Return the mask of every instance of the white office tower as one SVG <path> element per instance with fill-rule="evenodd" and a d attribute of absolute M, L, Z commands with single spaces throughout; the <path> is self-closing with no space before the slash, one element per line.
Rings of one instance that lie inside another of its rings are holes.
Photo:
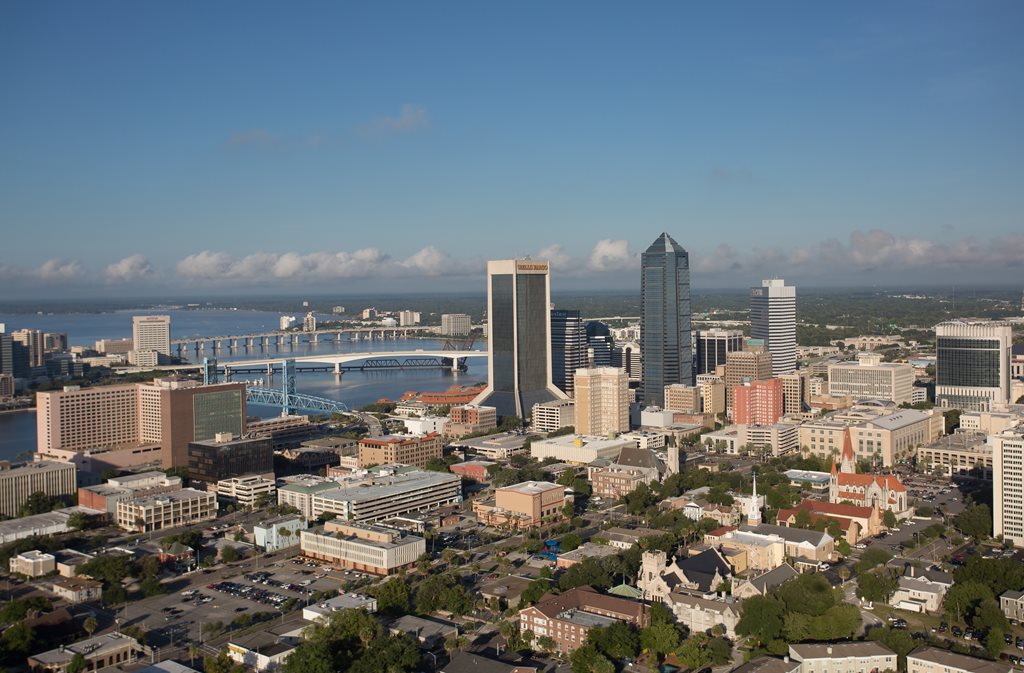
<path fill-rule="evenodd" d="M 160 355 L 170 356 L 170 316 L 164 315 L 149 315 L 147 316 L 133 316 L 133 350 L 138 351 L 154 351 Z"/>
<path fill-rule="evenodd" d="M 1018 547 L 1024 546 L 1024 426 L 1017 426 L 990 437 L 993 455 L 993 534 Z"/>
<path fill-rule="evenodd" d="M 1010 372 L 1013 335 L 1011 325 L 1007 322 L 978 319 L 957 319 L 936 325 L 936 402 L 938 406 L 975 411 L 991 411 L 993 405 L 1010 403 Z"/>
<path fill-rule="evenodd" d="M 762 287 L 751 287 L 750 298 L 751 338 L 761 339 L 772 357 L 772 372 L 775 377 L 796 371 L 796 286 L 787 286 L 783 279 L 762 280 Z"/>

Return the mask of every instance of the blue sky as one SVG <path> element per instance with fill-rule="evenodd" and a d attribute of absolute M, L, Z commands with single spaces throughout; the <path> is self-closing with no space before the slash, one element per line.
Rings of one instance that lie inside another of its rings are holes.
<path fill-rule="evenodd" d="M 703 3 L 251 3 L 6 3 L 0 11 L 0 85 L 4 100 L 0 136 L 0 298 L 103 292 L 114 294 L 191 290 L 480 289 L 484 259 L 523 255 L 550 257 L 562 286 L 625 289 L 638 283 L 636 255 L 664 229 L 690 251 L 694 286 L 747 286 L 769 273 L 816 285 L 887 282 L 1020 282 L 1024 247 L 1024 133 L 1024 5 L 1018 2 L 928 2 L 889 3 L 749 2 Z"/>

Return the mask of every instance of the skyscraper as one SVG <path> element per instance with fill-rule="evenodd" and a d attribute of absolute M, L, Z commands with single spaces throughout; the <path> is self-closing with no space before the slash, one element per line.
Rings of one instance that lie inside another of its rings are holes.
<path fill-rule="evenodd" d="M 23 345 L 28 351 L 28 367 L 40 367 L 44 365 L 45 357 L 45 334 L 42 330 L 23 329 L 12 332 L 12 337 L 14 341 Z"/>
<path fill-rule="evenodd" d="M 578 310 L 553 309 L 551 313 L 551 332 L 552 378 L 554 385 L 571 397 L 574 393 L 574 373 L 587 365 L 587 341 L 585 327 Z"/>
<path fill-rule="evenodd" d="M 628 432 L 629 428 L 629 400 L 627 375 L 621 370 L 611 367 L 583 368 L 575 372 L 576 397 L 575 402 L 575 431 L 582 435 L 606 436 L 612 433 Z"/>
<path fill-rule="evenodd" d="M 488 261 L 488 386 L 472 403 L 495 407 L 499 416 L 518 416 L 523 419 L 536 404 L 567 397 L 552 383 L 549 266 L 546 261 L 520 260 Z"/>
<path fill-rule="evenodd" d="M 138 352 L 143 351 L 156 351 L 159 355 L 170 356 L 170 317 L 165 315 L 149 315 L 147 316 L 133 316 L 133 349 Z"/>
<path fill-rule="evenodd" d="M 641 256 L 641 306 L 642 402 L 646 405 L 663 406 L 664 387 L 676 383 L 693 384 L 693 359 L 692 355 L 690 281 L 688 253 L 666 233 L 662 233 Z"/>
<path fill-rule="evenodd" d="M 974 319 L 958 319 L 936 325 L 937 358 L 936 363 L 936 402 L 937 406 L 979 411 L 991 411 L 991 404 L 1010 403 L 1010 368 L 1013 337 L 1011 324 L 1005 322 Z"/>
<path fill-rule="evenodd" d="M 990 437 L 992 448 L 993 474 L 993 534 L 1016 546 L 1024 546 L 1024 429 L 1018 427 L 1009 429 Z"/>
<path fill-rule="evenodd" d="M 609 366 L 611 362 L 612 340 L 609 327 L 605 323 L 598 321 L 588 321 L 585 326 L 587 342 L 587 360 L 588 366 L 595 367 Z"/>
<path fill-rule="evenodd" d="M 728 353 L 743 350 L 744 344 L 744 336 L 742 330 L 710 329 L 697 331 L 696 346 L 697 352 L 695 368 L 695 375 L 715 374 L 717 366 L 725 364 Z"/>
<path fill-rule="evenodd" d="M 784 279 L 770 279 L 762 281 L 762 287 L 751 287 L 750 298 L 751 338 L 763 340 L 772 357 L 772 371 L 774 376 L 791 373 L 796 370 L 796 287 L 785 285 Z"/>

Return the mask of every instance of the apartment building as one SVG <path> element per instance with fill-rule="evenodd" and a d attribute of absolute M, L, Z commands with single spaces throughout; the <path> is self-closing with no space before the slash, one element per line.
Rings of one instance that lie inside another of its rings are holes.
<path fill-rule="evenodd" d="M 733 388 L 733 406 L 732 419 L 734 423 L 739 424 L 768 426 L 777 423 L 784 411 L 784 391 L 783 380 L 776 378 L 763 380 L 747 381 Z"/>
<path fill-rule="evenodd" d="M 733 409 L 733 389 L 747 380 L 766 380 L 773 377 L 772 368 L 772 354 L 763 348 L 738 351 L 728 353 L 724 370 L 724 379 L 727 413 Z"/>
<path fill-rule="evenodd" d="M 641 484 L 649 484 L 658 479 L 657 470 L 652 471 L 644 468 L 612 464 L 608 466 L 590 469 L 588 477 L 591 485 L 592 495 L 602 498 L 616 500 L 632 492 Z"/>
<path fill-rule="evenodd" d="M 531 418 L 533 429 L 538 432 L 551 432 L 562 428 L 574 426 L 575 422 L 575 402 L 571 399 L 555 400 L 534 405 Z"/>
<path fill-rule="evenodd" d="M 913 651 L 906 656 L 907 668 L 907 673 L 1011 673 L 1013 666 L 1007 661 L 992 661 L 956 653 L 950 651 L 929 646 L 924 646 Z"/>
<path fill-rule="evenodd" d="M 471 327 L 471 316 L 467 314 L 442 314 L 441 319 L 441 334 L 448 336 L 466 336 L 470 333 Z"/>
<path fill-rule="evenodd" d="M 52 461 L 41 461 L 10 468 L 9 463 L 0 463 L 0 515 L 11 518 L 20 516 L 22 507 L 33 493 L 41 492 L 52 498 L 59 498 L 70 504 L 76 491 L 77 477 L 75 466 L 71 464 Z"/>
<path fill-rule="evenodd" d="M 585 435 L 605 436 L 625 432 L 630 429 L 629 416 L 629 395 L 628 378 L 625 372 L 613 367 L 597 367 L 585 369 L 578 369 L 575 374 L 575 429 L 577 433 Z"/>
<path fill-rule="evenodd" d="M 610 626 L 620 621 L 641 628 L 650 624 L 650 610 L 641 602 L 615 596 L 601 594 L 589 586 L 582 586 L 558 595 L 546 595 L 534 605 L 519 611 L 519 626 L 521 633 L 528 631 L 533 633 L 534 638 L 549 637 L 554 640 L 557 653 L 569 653 L 583 645 L 592 629 Z"/>
<path fill-rule="evenodd" d="M 123 529 L 143 533 L 216 519 L 218 508 L 216 493 L 186 488 L 179 491 L 118 502 L 116 512 L 116 524 Z"/>
<path fill-rule="evenodd" d="M 337 568 L 387 576 L 413 566 L 421 555 L 426 552 L 426 542 L 424 538 L 393 529 L 376 526 L 328 521 L 322 531 L 300 531 L 300 550 L 303 555 L 325 562 Z"/>
<path fill-rule="evenodd" d="M 690 414 L 702 414 L 702 387 L 683 384 L 670 384 L 664 388 L 664 410 Z"/>
<path fill-rule="evenodd" d="M 800 663 L 800 673 L 880 673 L 897 670 L 897 653 L 875 641 L 858 642 L 790 644 L 789 649 L 789 658 Z"/>
<path fill-rule="evenodd" d="M 448 422 L 444 424 L 443 435 L 448 438 L 459 438 L 471 434 L 476 434 L 497 427 L 496 409 L 492 407 L 469 404 L 450 407 Z"/>
<path fill-rule="evenodd" d="M 993 534 L 1018 547 L 1024 546 L 1024 426 L 1019 426 L 992 436 L 993 468 Z"/>
<path fill-rule="evenodd" d="M 443 438 L 435 432 L 424 435 L 416 436 L 390 436 L 361 439 L 358 446 L 359 456 L 359 467 L 366 467 L 372 465 L 409 465 L 424 468 L 431 459 L 440 459 L 443 454 Z"/>
<path fill-rule="evenodd" d="M 551 521 L 564 519 L 565 515 L 563 511 L 565 504 L 572 501 L 572 495 L 566 495 L 566 487 L 549 482 L 530 481 L 496 489 L 493 500 L 484 501 L 478 500 L 473 502 L 473 510 L 481 524 L 495 526 L 506 526 L 516 529 L 523 529 L 544 524 Z"/>

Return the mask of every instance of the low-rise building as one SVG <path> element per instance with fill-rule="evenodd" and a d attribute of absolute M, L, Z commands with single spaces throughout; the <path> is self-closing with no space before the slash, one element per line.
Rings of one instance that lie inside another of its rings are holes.
<path fill-rule="evenodd" d="M 760 524 L 755 526 L 747 525 L 740 525 L 739 530 L 747 532 L 754 532 L 766 535 L 775 534 L 785 540 L 787 557 L 796 560 L 804 559 L 815 562 L 819 562 L 833 560 L 835 553 L 835 541 L 828 533 L 812 530 L 768 524 Z"/>
<path fill-rule="evenodd" d="M 49 588 L 54 594 L 70 603 L 84 603 L 99 600 L 102 593 L 102 582 L 82 577 L 57 577 L 48 584 Z"/>
<path fill-rule="evenodd" d="M 898 580 L 898 586 L 888 603 L 897 608 L 914 612 L 936 612 L 940 610 L 946 590 L 944 585 L 934 583 L 923 577 L 916 577 L 900 576 Z"/>
<path fill-rule="evenodd" d="M 477 434 L 497 427 L 497 416 L 495 407 L 468 404 L 450 407 L 448 422 L 444 424 L 443 433 L 446 438 L 460 438 L 472 434 Z"/>
<path fill-rule="evenodd" d="M 744 600 L 753 596 L 764 596 L 790 580 L 800 575 L 789 563 L 784 563 L 778 567 L 756 576 L 741 580 L 737 580 L 732 587 L 732 595 L 739 600 Z"/>
<path fill-rule="evenodd" d="M 331 614 L 348 609 L 365 610 L 370 613 L 375 613 L 377 609 L 377 601 L 375 597 L 352 593 L 343 593 L 315 604 L 309 605 L 303 608 L 303 619 L 307 621 L 320 621 L 329 619 Z"/>
<path fill-rule="evenodd" d="M 274 502 L 276 495 L 276 483 L 274 479 L 270 479 L 257 475 L 248 475 L 239 477 L 234 477 L 217 482 L 217 498 L 244 507 L 252 508 L 262 501 L 269 503 Z"/>
<path fill-rule="evenodd" d="M 544 403 L 535 404 L 532 410 L 532 426 L 535 431 L 546 433 L 568 427 L 575 427 L 575 402 L 571 399 L 565 400 L 555 400 Z"/>
<path fill-rule="evenodd" d="M 86 671 L 96 671 L 114 666 L 133 664 L 142 657 L 149 654 L 148 649 L 133 638 L 117 632 L 87 638 L 70 645 L 63 645 L 55 649 L 28 657 L 28 669 L 34 673 L 68 673 L 69 666 L 78 654 L 85 659 Z"/>
<path fill-rule="evenodd" d="M 634 448 L 636 444 L 635 440 L 625 439 L 621 437 L 611 438 L 594 437 L 578 435 L 564 435 L 556 437 L 532 441 L 530 449 L 531 455 L 538 460 L 553 458 L 559 461 L 583 465 L 592 463 L 599 459 L 616 460 L 623 448 Z"/>
<path fill-rule="evenodd" d="M 629 494 L 642 484 L 649 484 L 658 479 L 657 469 L 651 474 L 650 470 L 642 468 L 612 464 L 601 467 L 590 467 L 588 477 L 591 485 L 592 495 L 607 499 L 616 500 Z"/>
<path fill-rule="evenodd" d="M 22 514 L 21 508 L 34 493 L 40 492 L 52 498 L 62 499 L 69 504 L 77 489 L 75 465 L 69 462 L 47 461 L 37 461 L 12 468 L 7 462 L 0 464 L 0 515 L 7 517 L 18 517 Z"/>
<path fill-rule="evenodd" d="M 377 575 L 387 576 L 414 565 L 421 554 L 426 552 L 425 538 L 408 534 L 398 530 L 363 524 L 344 523 L 336 520 L 327 522 L 322 531 L 300 531 L 300 548 L 303 555 L 325 562 L 337 568 L 350 569 Z"/>
<path fill-rule="evenodd" d="M 1020 622 L 1024 622 L 1024 591 L 1008 590 L 999 596 L 1000 606 L 1007 619 L 1014 619 Z"/>
<path fill-rule="evenodd" d="M 942 414 L 933 410 L 921 411 L 910 409 L 898 409 L 890 402 L 873 400 L 860 402 L 846 411 L 832 414 L 817 420 L 808 421 L 799 426 L 799 446 L 806 447 L 819 458 L 830 459 L 838 455 L 843 448 L 845 430 L 850 430 L 856 460 L 888 467 L 915 456 L 917 448 L 930 442 L 944 433 Z"/>
<path fill-rule="evenodd" d="M 565 552 L 557 555 L 556 560 L 556 567 L 560 569 L 567 569 L 589 558 L 602 558 L 618 554 L 620 550 L 611 546 L 587 542 L 571 551 Z"/>
<path fill-rule="evenodd" d="M 254 542 L 255 546 L 267 552 L 273 552 L 281 549 L 299 544 L 300 532 L 307 529 L 308 525 L 305 518 L 297 515 L 285 515 L 257 523 L 253 528 Z"/>
<path fill-rule="evenodd" d="M 432 650 L 442 646 L 450 638 L 457 637 L 459 633 L 458 625 L 441 619 L 420 617 L 412 615 L 403 615 L 389 624 L 388 631 L 393 635 L 406 634 L 418 642 L 424 650 Z"/>
<path fill-rule="evenodd" d="M 986 433 L 959 429 L 952 434 L 941 437 L 917 449 L 917 462 L 919 470 L 932 474 L 941 474 L 945 476 L 974 476 L 988 480 L 992 480 L 993 460 L 992 446 L 988 442 Z"/>
<path fill-rule="evenodd" d="M 466 652 L 458 652 L 451 657 L 449 662 L 440 669 L 439 673 L 537 673 L 538 667 L 529 665 L 525 662 L 511 663 L 489 658 L 476 653 Z"/>
<path fill-rule="evenodd" d="M 730 673 L 799 673 L 801 663 L 791 660 L 788 655 L 784 658 L 779 658 L 767 656 L 759 656 L 733 669 Z"/>
<path fill-rule="evenodd" d="M 285 484 L 277 490 L 277 500 L 279 505 L 286 505 L 296 508 L 307 519 L 315 519 L 318 515 L 313 513 L 313 499 L 314 495 L 337 488 L 337 483 L 318 476 L 306 474 L 285 478 Z"/>
<path fill-rule="evenodd" d="M 229 658 L 247 668 L 251 668 L 259 673 L 267 673 L 280 670 L 299 643 L 299 639 L 285 638 L 276 638 L 267 642 L 262 642 L 258 646 L 254 644 L 246 645 L 235 642 L 229 642 L 226 647 L 226 651 Z"/>
<path fill-rule="evenodd" d="M 481 585 L 480 592 L 485 600 L 493 600 L 504 601 L 507 606 L 514 607 L 518 605 L 522 594 L 534 580 L 528 577 L 510 575 L 492 580 Z"/>
<path fill-rule="evenodd" d="M 128 499 L 176 491 L 182 488 L 181 477 L 171 476 L 159 471 L 145 472 L 125 475 L 107 480 L 105 484 L 83 486 L 78 489 L 78 505 L 106 512 L 112 517 L 116 514 L 117 503 Z"/>
<path fill-rule="evenodd" d="M 875 641 L 858 642 L 820 643 L 789 644 L 789 658 L 801 664 L 800 673 L 880 673 L 897 670 L 897 653 Z"/>
<path fill-rule="evenodd" d="M 518 622 L 521 634 L 530 631 L 535 638 L 548 637 L 554 639 L 556 650 L 561 653 L 570 653 L 584 644 L 590 631 L 595 628 L 607 627 L 617 622 L 623 622 L 642 628 L 650 624 L 650 610 L 641 602 L 620 597 L 601 594 L 589 586 L 582 586 L 558 595 L 546 595 L 534 605 L 520 610 Z"/>
<path fill-rule="evenodd" d="M 741 614 L 738 601 L 730 600 L 717 600 L 686 593 L 670 593 L 666 599 L 665 604 L 675 616 L 678 622 L 687 626 L 692 633 L 704 632 L 717 626 L 721 626 L 724 630 L 726 637 L 732 639 L 736 637 L 735 629 L 740 619 Z"/>
<path fill-rule="evenodd" d="M 529 481 L 496 489 L 493 500 L 478 500 L 473 502 L 473 510 L 481 524 L 493 526 L 504 526 L 518 530 L 566 519 L 564 511 L 565 504 L 573 501 L 572 495 L 566 493 L 566 487 L 549 482 Z"/>
<path fill-rule="evenodd" d="M 472 460 L 454 464 L 449 466 L 450 471 L 454 474 L 479 482 L 485 482 L 490 480 L 487 471 L 489 467 L 499 464 L 493 461 L 481 460 Z"/>
<path fill-rule="evenodd" d="M 9 569 L 12 574 L 16 573 L 30 577 L 39 577 L 56 571 L 56 560 L 54 555 L 36 550 L 32 550 L 19 553 L 11 557 L 9 561 Z"/>
<path fill-rule="evenodd" d="M 375 475 L 370 475 L 334 484 L 330 490 L 321 490 L 312 494 L 311 518 L 315 518 L 324 513 L 333 513 L 346 520 L 352 521 L 375 522 L 413 512 L 424 512 L 462 501 L 461 477 L 453 474 L 412 469 L 406 470 L 388 468 Z"/>
<path fill-rule="evenodd" d="M 509 460 L 512 456 L 527 452 L 526 443 L 531 436 L 516 432 L 505 432 L 480 437 L 468 438 L 451 442 L 450 445 L 455 448 L 462 448 L 489 460 Z"/>
<path fill-rule="evenodd" d="M 5 544 L 28 537 L 53 535 L 69 531 L 68 522 L 72 509 L 64 509 L 31 516 L 17 518 L 4 521 L 0 521 L 0 544 Z"/>
<path fill-rule="evenodd" d="M 790 480 L 790 485 L 820 493 L 828 493 L 830 482 L 830 473 L 826 472 L 803 470 L 792 469 L 787 471 L 783 474 Z"/>
<path fill-rule="evenodd" d="M 147 532 L 197 523 L 216 519 L 218 508 L 216 493 L 186 488 L 174 492 L 117 502 L 116 517 L 116 524 L 127 531 Z"/>
<path fill-rule="evenodd" d="M 366 467 L 372 465 L 391 465 L 396 464 L 409 465 L 424 468 L 431 459 L 440 459 L 443 454 L 443 445 L 442 438 L 438 433 L 415 436 L 390 436 L 361 439 L 358 446 L 359 454 L 359 467 Z"/>
<path fill-rule="evenodd" d="M 613 527 L 596 534 L 595 537 L 606 539 L 608 545 L 619 550 L 628 550 L 645 538 L 654 537 L 665 535 L 665 531 L 645 528 L 633 528 Z"/>
<path fill-rule="evenodd" d="M 907 673 L 1011 673 L 1013 667 L 1009 662 L 1001 661 L 992 661 L 969 656 L 929 646 L 924 646 L 913 651 L 907 655 Z"/>
<path fill-rule="evenodd" d="M 716 537 L 714 543 L 734 568 L 734 572 L 738 573 L 748 571 L 762 572 L 772 570 L 782 565 L 785 561 L 785 541 L 780 536 L 773 534 L 761 534 L 747 531 L 733 530 Z M 739 552 L 741 556 L 726 554 L 730 551 Z"/>
<path fill-rule="evenodd" d="M 846 541 L 851 545 L 858 543 L 862 538 L 876 536 L 883 528 L 880 510 L 876 507 L 868 507 L 839 503 L 831 503 L 810 499 L 805 499 L 794 507 L 780 509 L 777 514 L 777 525 L 795 527 L 803 516 L 812 524 L 834 520 L 838 523 Z"/>
<path fill-rule="evenodd" d="M 74 577 L 78 575 L 78 568 L 92 560 L 94 556 L 70 549 L 63 549 L 55 552 L 56 572 L 63 577 Z"/>

